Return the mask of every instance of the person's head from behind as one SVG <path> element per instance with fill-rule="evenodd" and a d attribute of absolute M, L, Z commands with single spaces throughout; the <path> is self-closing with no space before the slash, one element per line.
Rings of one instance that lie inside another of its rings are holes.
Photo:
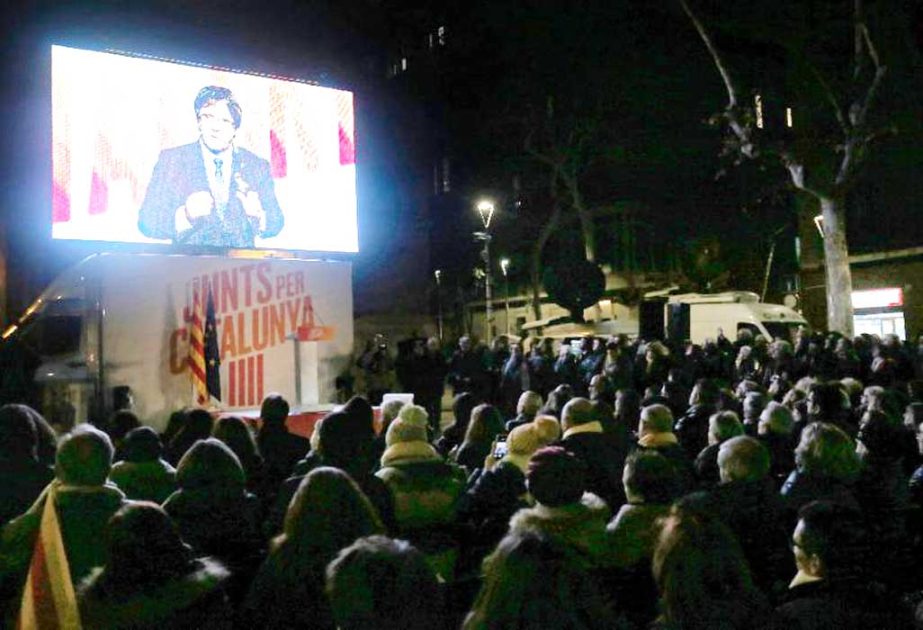
<path fill-rule="evenodd" d="M 784 405 L 772 400 L 761 413 L 758 425 L 758 435 L 765 435 L 789 436 L 792 435 L 794 419 L 791 411 Z"/>
<path fill-rule="evenodd" d="M 381 432 L 385 433 L 390 424 L 398 415 L 405 403 L 401 400 L 393 399 L 384 403 L 381 408 Z"/>
<path fill-rule="evenodd" d="M 226 444 L 242 461 L 246 458 L 256 458 L 259 453 L 252 433 L 249 427 L 239 416 L 224 416 L 215 421 L 212 432 L 212 436 Z"/>
<path fill-rule="evenodd" d="M 795 450 L 795 460 L 797 469 L 803 473 L 850 482 L 857 476 L 860 468 L 860 462 L 852 439 L 838 427 L 829 423 L 815 422 L 808 425 L 802 432 L 799 443 Z"/>
<path fill-rule="evenodd" d="M 719 390 L 718 386 L 712 380 L 702 378 L 698 380 L 695 384 L 690 394 L 689 401 L 689 406 L 703 406 L 707 407 L 714 406 L 717 402 Z"/>
<path fill-rule="evenodd" d="M 212 437 L 196 441 L 186 452 L 179 461 L 177 467 L 177 484 L 184 491 L 232 492 L 243 492 L 245 481 L 245 474 L 238 457 L 224 442 Z"/>
<path fill-rule="evenodd" d="M 202 408 L 191 408 L 186 411 L 186 418 L 180 431 L 175 440 L 190 444 L 196 440 L 208 438 L 210 436 L 213 428 L 213 419 L 210 413 L 206 410 Z"/>
<path fill-rule="evenodd" d="M 732 411 L 722 411 L 711 415 L 709 418 L 708 435 L 708 444 L 713 445 L 720 444 L 733 437 L 742 435 L 744 431 L 742 423 L 736 413 Z"/>
<path fill-rule="evenodd" d="M 326 569 L 326 591 L 337 627 L 341 630 L 429 630 L 442 627 L 442 593 L 436 576 L 427 563 L 425 556 L 408 542 L 390 539 L 379 534 L 360 538 L 339 552 Z"/>
<path fill-rule="evenodd" d="M 202 143 L 213 153 L 220 153 L 229 148 L 240 125 L 242 110 L 229 89 L 217 86 L 206 86 L 201 89 L 194 100 L 194 107 Z"/>
<path fill-rule="evenodd" d="M 290 408 L 289 404 L 281 394 L 276 393 L 272 393 L 265 397 L 261 404 L 260 417 L 265 426 L 269 427 L 278 428 L 284 427 L 287 418 L 289 414 Z"/>
<path fill-rule="evenodd" d="M 593 627 L 606 627 L 607 612 L 600 596 L 586 570 L 561 544 L 537 531 L 507 534 L 484 562 L 482 587 L 462 627 L 466 630 L 485 630 L 491 628 L 516 628 L 527 629 L 550 628 L 575 629 Z"/>
<path fill-rule="evenodd" d="M 722 443 L 717 458 L 721 483 L 744 482 L 756 481 L 765 478 L 769 473 L 771 460 L 769 451 L 762 443 L 751 437 L 741 435 L 730 439 Z"/>
<path fill-rule="evenodd" d="M 161 440 L 157 433 L 151 427 L 145 426 L 141 426 L 128 432 L 125 437 L 122 447 L 123 459 L 128 462 L 135 463 L 155 462 L 161 457 L 163 448 Z"/>
<path fill-rule="evenodd" d="M 799 511 L 799 519 L 792 536 L 792 549 L 797 569 L 802 573 L 810 577 L 824 579 L 853 576 L 861 565 L 864 531 L 862 515 L 853 508 L 828 501 L 814 501 L 802 507 Z"/>
<path fill-rule="evenodd" d="M 641 402 L 640 397 L 635 389 L 620 389 L 616 394 L 614 406 L 614 414 L 616 421 L 631 427 L 635 426 L 640 416 Z"/>
<path fill-rule="evenodd" d="M 580 501 L 585 489 L 587 473 L 586 466 L 581 460 L 561 447 L 550 446 L 537 450 L 530 458 L 526 474 L 527 488 L 537 503 L 550 507 L 556 507 L 573 504 Z"/>
<path fill-rule="evenodd" d="M 575 427 L 588 424 L 592 422 L 598 421 L 598 414 L 596 409 L 591 401 L 585 398 L 579 397 L 569 400 L 564 406 L 561 413 L 561 423 L 562 429 L 566 432 Z"/>
<path fill-rule="evenodd" d="M 114 449 L 108 435 L 88 424 L 80 424 L 71 432 L 60 439 L 58 446 L 55 468 L 56 477 L 65 484 L 72 486 L 97 487 L 105 484 L 111 468 Z"/>
<path fill-rule="evenodd" d="M 639 436 L 667 433 L 672 433 L 674 420 L 672 412 L 666 405 L 660 404 L 655 404 L 642 408 L 638 429 Z"/>
<path fill-rule="evenodd" d="M 870 459 L 897 459 L 903 456 L 903 450 L 901 441 L 902 433 L 898 426 L 883 411 L 869 410 L 863 414 L 856 439 L 857 453 L 864 462 Z"/>
<path fill-rule="evenodd" d="M 542 446 L 551 445 L 559 440 L 562 432 L 559 421 L 554 416 L 542 414 L 537 416 L 533 422 L 536 428 L 536 432 L 539 437 L 539 440 Z"/>
<path fill-rule="evenodd" d="M 289 505 L 285 518 L 283 532 L 273 543 L 276 548 L 285 547 L 293 561 L 304 561 L 322 570 L 338 551 L 349 545 L 358 538 L 383 533 L 383 527 L 376 511 L 366 496 L 347 473 L 337 468 L 319 467 L 310 472 L 301 482 Z"/>
<path fill-rule="evenodd" d="M 536 451 L 545 446 L 542 436 L 534 422 L 524 424 L 516 427 L 510 432 L 507 438 L 507 444 L 508 452 L 504 459 L 517 466 L 524 472 L 526 471 L 531 457 Z"/>
<path fill-rule="evenodd" d="M 627 499 L 630 503 L 669 504 L 679 496 L 681 485 L 681 479 L 675 464 L 657 451 L 641 449 L 634 452 L 626 458 L 622 479 Z"/>
<path fill-rule="evenodd" d="M 655 547 L 652 567 L 655 580 L 661 595 L 663 614 L 667 622 L 683 628 L 714 628 L 716 611 L 728 611 L 728 605 L 737 608 L 755 595 L 751 574 L 738 542 L 733 534 L 721 521 L 707 513 L 694 512 L 675 507 L 664 521 Z"/>
<path fill-rule="evenodd" d="M 455 396 L 452 409 L 453 409 L 454 422 L 452 426 L 465 433 L 470 422 L 473 409 L 477 406 L 478 402 L 476 397 L 471 392 L 465 392 Z"/>
<path fill-rule="evenodd" d="M 751 391 L 745 395 L 742 407 L 743 411 L 744 421 L 749 424 L 756 424 L 762 411 L 766 405 L 766 401 L 765 397 L 761 392 Z"/>
<path fill-rule="evenodd" d="M 482 404 L 475 407 L 471 413 L 471 419 L 466 432 L 464 441 L 469 444 L 488 445 L 494 440 L 497 435 L 503 432 L 504 428 L 504 423 L 499 411 L 495 406 L 488 404 Z"/>
<path fill-rule="evenodd" d="M 832 423 L 836 423 L 841 419 L 844 409 L 848 404 L 848 399 L 838 383 L 815 383 L 810 386 L 807 396 L 807 410 L 811 420 Z"/>
<path fill-rule="evenodd" d="M 533 391 L 525 391 L 519 397 L 517 405 L 517 414 L 529 419 L 534 418 L 541 408 L 543 403 L 541 395 Z"/>
<path fill-rule="evenodd" d="M 142 425 L 136 414 L 129 410 L 125 409 L 121 409 L 113 414 L 109 419 L 107 432 L 116 444 L 120 443 L 128 432 Z"/>
<path fill-rule="evenodd" d="M 24 405 L 10 404 L 0 407 L 0 452 L 9 459 L 20 460 L 30 459 L 37 460 L 38 435 L 34 424 Z"/>
<path fill-rule="evenodd" d="M 155 584 L 165 579 L 187 573 L 191 567 L 194 558 L 192 549 L 184 543 L 174 522 L 160 506 L 152 502 L 141 501 L 128 503 L 114 514 L 107 525 L 106 536 L 108 560 L 104 570 L 112 587 L 118 588 L 117 580 L 127 587 L 137 587 L 144 584 Z"/>
<path fill-rule="evenodd" d="M 356 395 L 349 399 L 340 411 L 352 417 L 357 431 L 363 439 L 373 440 L 375 434 L 374 427 L 374 413 L 371 405 L 365 397 Z"/>

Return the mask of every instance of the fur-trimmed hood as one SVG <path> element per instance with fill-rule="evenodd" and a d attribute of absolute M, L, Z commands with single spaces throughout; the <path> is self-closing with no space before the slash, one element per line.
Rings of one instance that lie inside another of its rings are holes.
<path fill-rule="evenodd" d="M 509 533 L 537 533 L 574 549 L 584 556 L 590 566 L 603 566 L 611 564 L 611 557 L 606 529 L 611 513 L 609 506 L 599 497 L 590 493 L 584 493 L 579 503 L 556 507 L 550 507 L 538 504 L 533 507 L 521 509 L 513 515 L 510 521 Z"/>
<path fill-rule="evenodd" d="M 223 587 L 230 576 L 229 571 L 217 561 L 209 558 L 200 558 L 195 561 L 196 567 L 188 573 L 157 585 L 147 585 L 141 590 L 128 594 L 120 594 L 117 598 L 108 596 L 101 591 L 100 582 L 104 569 L 98 567 L 83 581 L 79 588 L 80 609 L 84 627 L 101 628 L 176 627 L 183 611 L 195 608 L 195 616 L 211 614 L 216 610 L 220 614 L 229 610 Z"/>

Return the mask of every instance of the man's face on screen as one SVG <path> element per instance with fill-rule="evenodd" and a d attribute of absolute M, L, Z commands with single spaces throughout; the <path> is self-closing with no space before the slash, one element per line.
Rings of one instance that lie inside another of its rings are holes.
<path fill-rule="evenodd" d="M 236 128 L 226 101 L 214 101 L 203 106 L 199 113 L 198 124 L 201 138 L 206 147 L 213 152 L 218 153 L 227 149 L 231 144 L 236 133 Z"/>

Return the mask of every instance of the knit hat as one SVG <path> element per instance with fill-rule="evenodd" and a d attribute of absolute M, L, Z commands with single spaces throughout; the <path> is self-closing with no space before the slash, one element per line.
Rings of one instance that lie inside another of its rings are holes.
<path fill-rule="evenodd" d="M 530 460 L 526 476 L 528 490 L 537 502 L 549 507 L 562 506 L 578 502 L 584 493 L 586 482 L 586 466 L 582 461 L 561 447 L 545 447 L 535 452 Z"/>
<path fill-rule="evenodd" d="M 427 438 L 427 429 L 425 424 L 421 425 L 412 421 L 405 421 L 399 416 L 389 427 L 386 434 L 386 446 L 390 447 L 398 443 L 413 442 L 421 442 L 428 443 Z"/>
<path fill-rule="evenodd" d="M 406 423 L 413 424 L 425 428 L 428 426 L 428 414 L 424 407 L 410 404 L 402 407 L 397 418 Z"/>

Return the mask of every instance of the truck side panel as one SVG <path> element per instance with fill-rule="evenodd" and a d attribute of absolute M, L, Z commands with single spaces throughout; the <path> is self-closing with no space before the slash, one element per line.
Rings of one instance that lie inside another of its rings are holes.
<path fill-rule="evenodd" d="M 102 326 L 105 386 L 109 392 L 116 385 L 131 386 L 138 414 L 145 422 L 161 428 L 172 411 L 193 404 L 192 382 L 187 362 L 194 295 L 213 295 L 220 358 L 221 408 L 230 412 L 256 409 L 267 392 L 279 392 L 295 406 L 307 407 L 335 400 L 334 379 L 350 359 L 353 336 L 351 269 L 350 263 L 289 260 L 255 260 L 176 256 L 110 255 L 99 260 L 104 313 Z M 294 342 L 289 337 L 298 330 L 311 341 L 301 342 L 301 401 L 296 398 Z"/>

